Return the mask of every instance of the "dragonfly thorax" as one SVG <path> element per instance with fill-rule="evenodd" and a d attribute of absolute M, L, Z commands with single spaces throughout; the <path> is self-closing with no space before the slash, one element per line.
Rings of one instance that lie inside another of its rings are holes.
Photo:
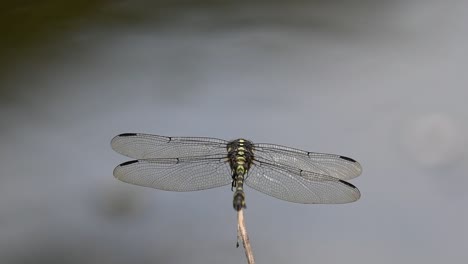
<path fill-rule="evenodd" d="M 242 139 L 238 139 L 232 141 L 227 144 L 228 158 L 230 166 L 233 172 L 233 177 L 235 173 L 236 174 L 245 174 L 249 169 L 254 157 L 253 152 L 253 145 L 250 141 Z"/>

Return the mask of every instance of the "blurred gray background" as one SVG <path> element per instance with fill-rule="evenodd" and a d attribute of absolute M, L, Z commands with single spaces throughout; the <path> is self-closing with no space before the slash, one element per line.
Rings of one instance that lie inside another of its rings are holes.
<path fill-rule="evenodd" d="M 141 132 L 173 136 L 203 136 L 230 139 L 244 137 L 256 142 L 275 143 L 312 151 L 335 153 L 356 158 L 364 167 L 363 175 L 352 181 L 363 192 L 359 202 L 343 205 L 302 205 L 283 202 L 247 188 L 246 222 L 257 263 L 462 263 L 468 259 L 468 191 L 468 109 L 466 103 L 468 96 L 468 3 L 464 1 L 149 1 L 129 1 L 12 1 L 1 5 L 0 17 L 0 263 L 245 263 L 243 248 L 236 249 L 236 214 L 232 208 L 232 194 L 229 187 L 189 193 L 172 193 L 126 184 L 113 179 L 113 167 L 127 160 L 110 149 L 110 138 L 122 132 Z"/>

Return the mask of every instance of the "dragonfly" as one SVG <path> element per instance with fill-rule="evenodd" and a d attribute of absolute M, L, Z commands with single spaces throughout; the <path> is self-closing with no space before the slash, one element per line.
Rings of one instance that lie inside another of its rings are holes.
<path fill-rule="evenodd" d="M 171 137 L 138 133 L 125 133 L 114 137 L 111 141 L 111 147 L 117 152 L 134 160 L 125 162 L 117 166 L 113 172 L 114 177 L 123 182 L 162 190 L 179 192 L 196 191 L 230 185 L 233 192 L 233 206 L 236 211 L 246 208 L 244 185 L 270 196 L 290 202 L 308 204 L 340 204 L 353 202 L 359 199 L 361 195 L 357 187 L 347 181 L 362 174 L 362 166 L 355 160 L 345 156 L 331 154 L 310 152 L 274 144 L 262 143 L 255 143 L 242 138 L 229 141 L 214 138 L 200 137 Z"/>

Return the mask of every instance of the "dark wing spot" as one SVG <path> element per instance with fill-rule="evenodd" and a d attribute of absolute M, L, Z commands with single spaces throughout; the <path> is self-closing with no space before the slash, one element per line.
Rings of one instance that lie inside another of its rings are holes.
<path fill-rule="evenodd" d="M 340 156 L 340 158 L 354 163 L 357 161 L 353 159 L 345 156 Z"/>
<path fill-rule="evenodd" d="M 125 133 L 118 135 L 121 137 L 128 137 L 135 136 L 138 134 L 134 133 Z"/>
<path fill-rule="evenodd" d="M 133 161 L 128 161 L 121 164 L 118 166 L 122 166 L 121 167 L 129 165 L 135 163 L 140 162 L 137 160 L 131 160 Z"/>
<path fill-rule="evenodd" d="M 356 187 L 350 183 L 342 180 L 339 180 L 339 182 L 344 183 L 342 184 L 349 185 L 347 186 L 354 188 L 354 189 L 358 188 Z"/>

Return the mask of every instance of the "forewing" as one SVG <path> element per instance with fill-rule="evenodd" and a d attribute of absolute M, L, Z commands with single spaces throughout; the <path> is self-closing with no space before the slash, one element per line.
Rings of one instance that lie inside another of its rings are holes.
<path fill-rule="evenodd" d="M 309 204 L 339 204 L 353 202 L 360 198 L 360 192 L 356 187 L 349 183 L 334 177 L 306 171 L 296 170 L 287 170 L 276 165 L 259 162 L 255 162 L 249 170 L 245 180 L 246 185 L 254 189 L 263 193 L 279 199 L 291 202 Z"/>
<path fill-rule="evenodd" d="M 295 168 L 313 173 L 331 176 L 343 180 L 349 180 L 358 176 L 362 173 L 362 168 L 360 164 L 353 159 L 343 156 L 332 154 L 319 153 L 309 152 L 273 144 L 265 144 L 254 144 L 254 159 L 260 161 L 290 168 Z"/>
<path fill-rule="evenodd" d="M 116 167 L 113 173 L 116 178 L 124 182 L 133 184 L 162 190 L 183 192 L 188 191 L 192 191 L 208 189 L 223 186 L 231 183 L 231 172 L 225 158 L 197 159 L 172 158 L 166 159 L 158 159 L 136 160 L 123 163 Z"/>
<path fill-rule="evenodd" d="M 174 158 L 196 156 L 212 156 L 227 155 L 226 145 L 226 141 L 220 139 L 196 137 L 167 137 L 155 135 L 136 133 L 127 133 L 125 134 L 121 134 L 113 138 L 111 142 L 112 148 L 117 152 L 128 157 L 136 159 L 167 158 Z"/>

